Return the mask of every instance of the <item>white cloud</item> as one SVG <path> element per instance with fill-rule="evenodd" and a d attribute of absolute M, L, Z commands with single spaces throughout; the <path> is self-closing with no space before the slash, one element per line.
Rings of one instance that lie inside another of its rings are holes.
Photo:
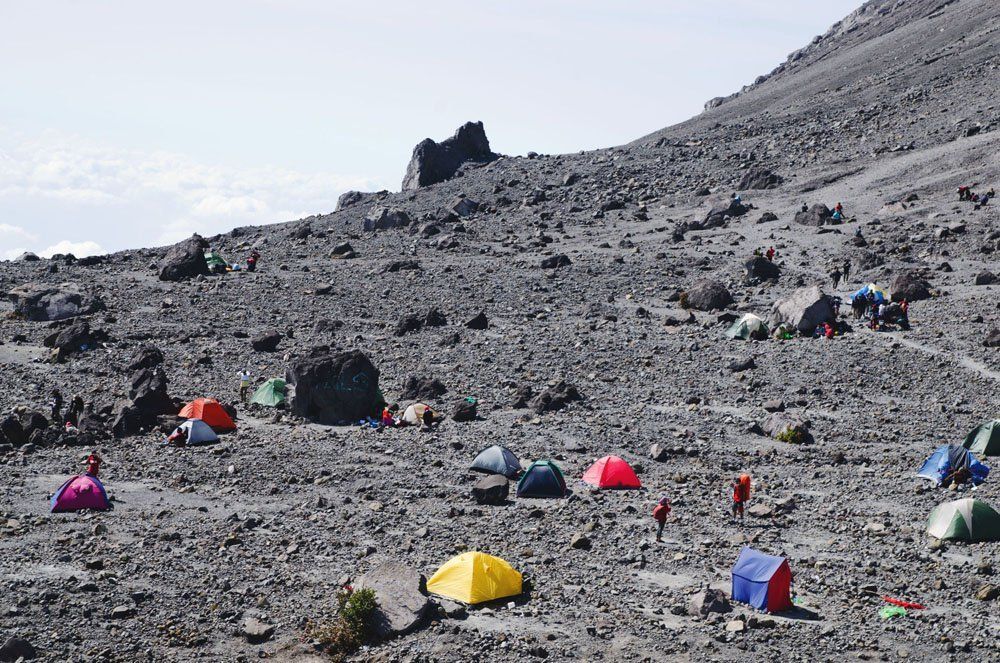
<path fill-rule="evenodd" d="M 39 252 L 40 257 L 49 258 L 53 255 L 58 254 L 72 254 L 77 258 L 104 254 L 105 252 L 100 245 L 93 241 L 72 242 L 67 240 L 63 240 Z"/>
<path fill-rule="evenodd" d="M 206 235 L 224 232 L 236 226 L 272 223 L 334 210 L 337 197 L 348 189 L 374 190 L 384 188 L 381 184 L 361 177 L 346 177 L 328 173 L 312 173 L 273 167 L 238 167 L 206 164 L 178 154 L 120 149 L 49 131 L 29 138 L 0 129 L 0 218 L 32 219 L 27 228 L 0 223 L 0 256 L 12 252 L 15 239 L 17 246 L 28 245 L 37 253 L 62 252 L 72 246 L 74 255 L 103 251 L 102 246 L 114 250 L 174 242 L 195 232 Z M 41 249 L 55 237 L 65 237 L 59 244 Z"/>

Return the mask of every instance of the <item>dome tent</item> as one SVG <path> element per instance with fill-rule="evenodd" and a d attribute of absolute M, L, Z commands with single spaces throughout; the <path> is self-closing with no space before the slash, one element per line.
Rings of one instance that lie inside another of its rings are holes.
<path fill-rule="evenodd" d="M 758 609 L 774 613 L 793 608 L 790 596 L 790 586 L 792 575 L 786 558 L 764 554 L 748 547 L 743 547 L 732 571 L 732 600 L 748 604 Z"/>
<path fill-rule="evenodd" d="M 632 467 L 624 460 L 617 456 L 610 455 L 597 460 L 584 474 L 582 480 L 589 485 L 603 489 L 641 489 L 641 484 Z"/>
<path fill-rule="evenodd" d="M 199 419 L 189 419 L 178 426 L 178 429 L 183 429 L 187 432 L 186 444 L 190 446 L 194 446 L 218 442 L 219 438 L 213 429 L 203 421 Z"/>
<path fill-rule="evenodd" d="M 225 432 L 237 430 L 235 423 L 219 401 L 211 398 L 199 398 L 187 404 L 180 412 L 178 416 L 189 419 L 200 419 L 210 426 L 217 432 Z"/>
<path fill-rule="evenodd" d="M 429 405 L 423 403 L 414 403 L 406 408 L 401 419 L 401 421 L 407 424 L 417 426 L 422 425 L 424 413 L 429 410 L 433 415 L 434 411 Z"/>
<path fill-rule="evenodd" d="M 1000 456 L 1000 420 L 995 419 L 982 424 L 968 434 L 963 443 L 963 446 L 973 453 L 985 456 Z"/>
<path fill-rule="evenodd" d="M 522 576 L 505 560 L 481 552 L 469 551 L 454 557 L 441 566 L 427 582 L 426 587 L 428 592 L 468 604 L 475 604 L 518 595 L 522 592 Z"/>
<path fill-rule="evenodd" d="M 286 380 L 279 378 L 273 378 L 268 380 L 255 390 L 249 402 L 255 404 L 267 407 L 277 407 L 286 403 L 287 389 Z"/>
<path fill-rule="evenodd" d="M 918 476 L 934 481 L 940 486 L 953 471 L 964 469 L 968 471 L 973 484 L 977 485 L 983 482 L 990 472 L 990 468 L 976 459 L 969 450 L 961 446 L 953 445 L 945 445 L 935 450 L 918 472 Z"/>
<path fill-rule="evenodd" d="M 566 496 L 567 492 L 565 480 L 559 467 L 552 460 L 540 460 L 534 462 L 522 476 L 518 483 L 516 493 L 517 497 L 536 498 L 561 498 Z"/>
<path fill-rule="evenodd" d="M 50 512 L 71 512 L 85 509 L 102 510 L 110 509 L 111 505 L 103 485 L 97 477 L 87 474 L 81 474 L 67 480 L 56 492 L 50 500 Z"/>
<path fill-rule="evenodd" d="M 968 498 L 942 504 L 935 508 L 930 515 L 927 530 L 928 534 L 938 539 L 967 541 L 974 542 L 1000 540 L 1000 514 L 988 504 L 977 499 Z"/>
<path fill-rule="evenodd" d="M 491 445 L 478 454 L 470 467 L 471 470 L 490 474 L 498 474 L 514 479 L 521 471 L 520 461 L 515 454 L 505 447 L 498 445 Z"/>
<path fill-rule="evenodd" d="M 724 334 L 730 339 L 749 340 L 765 340 L 770 336 L 770 331 L 764 320 L 753 314 L 747 313 L 734 323 Z"/>

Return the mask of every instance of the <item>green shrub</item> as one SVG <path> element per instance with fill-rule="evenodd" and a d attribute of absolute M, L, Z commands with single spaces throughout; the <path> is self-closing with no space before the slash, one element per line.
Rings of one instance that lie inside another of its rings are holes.
<path fill-rule="evenodd" d="M 307 630 L 309 636 L 320 643 L 335 660 L 340 660 L 356 651 L 370 636 L 371 619 L 377 607 L 377 603 L 374 590 L 365 588 L 355 591 L 349 586 L 339 591 L 336 596 L 338 611 L 335 619 L 309 624 Z"/>
<path fill-rule="evenodd" d="M 783 442 L 794 444 L 801 444 L 805 442 L 805 434 L 803 430 L 795 427 L 789 427 L 777 435 L 776 439 Z"/>

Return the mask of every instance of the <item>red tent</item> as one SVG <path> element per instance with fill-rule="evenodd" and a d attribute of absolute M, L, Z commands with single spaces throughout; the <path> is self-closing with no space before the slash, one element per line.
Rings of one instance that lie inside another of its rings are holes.
<path fill-rule="evenodd" d="M 218 401 L 210 398 L 200 398 L 189 403 L 180 411 L 179 416 L 189 419 L 200 419 L 217 432 L 236 431 L 236 424 Z"/>
<path fill-rule="evenodd" d="M 624 460 L 616 456 L 606 456 L 596 461 L 586 472 L 583 477 L 583 481 L 588 484 L 602 489 L 609 488 L 638 489 L 642 486 L 632 467 Z"/>

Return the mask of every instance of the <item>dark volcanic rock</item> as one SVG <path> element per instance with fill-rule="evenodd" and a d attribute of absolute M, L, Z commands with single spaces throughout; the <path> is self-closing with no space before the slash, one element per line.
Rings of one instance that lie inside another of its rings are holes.
<path fill-rule="evenodd" d="M 440 327 L 447 326 L 447 319 L 444 313 L 439 310 L 439 309 L 432 307 L 427 312 L 424 317 L 423 324 L 427 327 Z"/>
<path fill-rule="evenodd" d="M 781 271 L 777 264 L 762 256 L 754 256 L 744 262 L 744 281 L 748 284 L 757 284 L 767 280 L 777 280 L 780 276 Z"/>
<path fill-rule="evenodd" d="M 89 323 L 84 320 L 75 320 L 68 326 L 46 341 L 45 345 L 58 350 L 60 358 L 71 353 L 93 348 L 102 334 L 92 333 Z"/>
<path fill-rule="evenodd" d="M 769 169 L 756 167 L 758 168 L 752 168 L 745 173 L 738 184 L 738 189 L 742 191 L 751 190 L 761 190 L 777 188 L 784 182 L 783 178 Z"/>
<path fill-rule="evenodd" d="M 363 227 L 365 231 L 385 230 L 405 227 L 411 224 L 412 220 L 407 212 L 398 208 L 376 207 L 364 219 Z"/>
<path fill-rule="evenodd" d="M 707 279 L 697 282 L 687 293 L 688 306 L 696 310 L 709 311 L 727 308 L 733 303 L 733 299 L 727 288 L 717 281 Z"/>
<path fill-rule="evenodd" d="M 509 481 L 505 476 L 499 475 L 492 475 L 481 478 L 472 488 L 472 496 L 478 504 L 499 506 L 505 503 L 509 495 Z"/>
<path fill-rule="evenodd" d="M 905 272 L 900 274 L 894 279 L 890 288 L 891 294 L 893 301 L 901 301 L 905 299 L 911 302 L 927 299 L 931 297 L 930 291 L 931 287 L 929 283 L 917 274 L 912 272 Z"/>
<path fill-rule="evenodd" d="M 339 196 L 336 206 L 335 211 L 339 211 L 359 205 L 374 202 L 385 199 L 390 193 L 384 190 L 377 192 L 348 191 Z"/>
<path fill-rule="evenodd" d="M 806 211 L 801 211 L 796 214 L 794 218 L 795 223 L 802 225 L 813 226 L 819 227 L 825 224 L 832 216 L 832 212 L 825 204 L 815 204 Z"/>
<path fill-rule="evenodd" d="M 270 353 L 276 351 L 283 337 L 279 332 L 271 330 L 255 338 L 251 342 L 251 347 L 258 352 L 266 352 Z"/>
<path fill-rule="evenodd" d="M 997 278 L 995 274 L 988 270 L 984 270 L 976 274 L 974 281 L 974 284 L 978 286 L 995 284 L 997 282 Z"/>
<path fill-rule="evenodd" d="M 7 294 L 17 314 L 30 321 L 56 321 L 96 312 L 103 309 L 103 304 L 99 298 L 87 296 L 76 284 L 68 283 L 57 285 L 30 283 L 11 289 Z"/>
<path fill-rule="evenodd" d="M 424 318 L 414 314 L 409 314 L 400 319 L 395 326 L 394 331 L 394 335 L 398 337 L 421 330 L 424 325 Z"/>
<path fill-rule="evenodd" d="M 130 386 L 129 397 L 138 409 L 142 416 L 147 419 L 166 414 L 175 414 L 178 409 L 174 401 L 168 394 L 168 383 L 166 375 L 161 368 L 157 367 L 153 369 L 144 369 L 133 375 Z"/>
<path fill-rule="evenodd" d="M 459 128 L 452 137 L 439 143 L 427 138 L 416 145 L 402 183 L 402 191 L 414 190 L 450 179 L 465 162 L 488 162 L 498 158 L 491 150 L 482 122 L 469 122 Z"/>
<path fill-rule="evenodd" d="M 574 385 L 569 384 L 564 381 L 559 381 L 557 384 L 544 390 L 532 399 L 528 404 L 535 411 L 540 414 L 546 412 L 556 411 L 564 408 L 572 402 L 584 400 Z"/>
<path fill-rule="evenodd" d="M 1000 347 L 1000 329 L 994 328 L 987 333 L 983 341 L 983 345 L 987 347 Z"/>
<path fill-rule="evenodd" d="M 485 312 L 481 312 L 466 322 L 464 326 L 467 328 L 477 330 L 485 330 L 489 327 L 488 319 Z"/>
<path fill-rule="evenodd" d="M 478 405 L 476 401 L 467 399 L 461 399 L 456 405 L 452 414 L 452 419 L 457 422 L 467 422 L 474 421 L 478 415 Z"/>
<path fill-rule="evenodd" d="M 415 376 L 409 376 L 406 381 L 400 394 L 400 398 L 404 400 L 433 400 L 447 393 L 447 387 L 439 380 L 435 378 L 419 378 Z"/>
<path fill-rule="evenodd" d="M 162 351 L 158 348 L 152 345 L 147 344 L 140 347 L 136 352 L 127 368 L 130 371 L 137 371 L 143 369 L 150 369 L 163 363 L 164 359 Z"/>
<path fill-rule="evenodd" d="M 204 249 L 209 248 L 208 242 L 198 235 L 193 235 L 192 237 L 182 241 L 170 248 L 164 258 L 159 265 L 159 279 L 163 281 L 179 281 L 199 275 L 208 275 L 209 271 L 205 257 Z"/>
<path fill-rule="evenodd" d="M 17 447 L 28 443 L 28 435 L 19 419 L 16 416 L 10 415 L 0 421 L 0 431 L 9 443 Z"/>
<path fill-rule="evenodd" d="M 541 269 L 554 269 L 569 266 L 573 263 L 568 256 L 561 254 L 553 256 L 549 257 L 542 260 L 541 265 Z"/>
<path fill-rule="evenodd" d="M 726 613 L 731 612 L 732 607 L 724 591 L 716 589 L 707 589 L 698 593 L 691 598 L 688 608 L 688 614 L 692 616 L 705 617 L 712 613 Z"/>
<path fill-rule="evenodd" d="M 297 359 L 286 371 L 286 380 L 290 386 L 291 406 L 295 414 L 323 424 L 333 424 L 357 420 L 377 414 L 380 398 L 378 389 L 379 371 L 361 351 L 334 354 L 327 350 L 321 350 L 314 354 Z"/>
<path fill-rule="evenodd" d="M 21 660 L 30 660 L 37 658 L 37 653 L 33 646 L 26 640 L 15 636 L 10 636 L 0 648 L 0 661 L 5 662 L 13 662 Z"/>

